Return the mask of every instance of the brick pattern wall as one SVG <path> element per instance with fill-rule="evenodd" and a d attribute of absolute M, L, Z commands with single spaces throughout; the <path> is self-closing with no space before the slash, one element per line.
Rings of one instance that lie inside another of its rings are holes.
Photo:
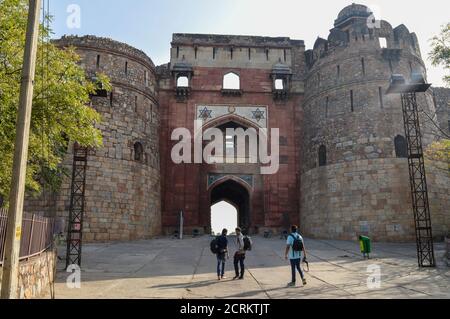
<path fill-rule="evenodd" d="M 87 36 L 82 38 L 74 37 L 66 37 L 56 42 L 60 46 L 75 45 L 81 58 L 81 64 L 89 76 L 94 76 L 96 72 L 102 72 L 110 77 L 113 89 L 106 97 L 92 97 L 92 106 L 102 115 L 102 121 L 98 126 L 103 135 L 103 147 L 90 151 L 88 158 L 86 189 L 86 209 L 83 230 L 83 238 L 86 242 L 142 239 L 160 234 L 161 225 L 159 137 L 160 118 L 156 90 L 156 74 L 152 61 L 138 50 L 112 40 Z M 27 211 L 47 210 L 58 216 L 67 218 L 70 204 L 70 177 L 64 181 L 60 193 L 51 195 L 44 194 L 44 199 L 32 200 L 27 201 Z M 135 160 L 135 143 L 140 143 L 144 149 L 141 160 Z M 71 172 L 72 166 L 72 157 L 69 153 L 63 165 Z"/>
<path fill-rule="evenodd" d="M 189 35 L 174 35 L 171 66 L 178 62 L 190 63 L 193 68 L 190 98 L 184 101 L 178 101 L 174 95 L 175 82 L 168 68 L 159 68 L 160 75 L 161 139 L 161 152 L 163 195 L 163 226 L 166 233 L 175 230 L 180 210 L 184 210 L 186 226 L 190 229 L 195 228 L 208 231 L 210 224 L 211 189 L 206 186 L 208 173 L 238 175 L 244 174 L 253 176 L 254 183 L 250 192 L 251 202 L 250 206 L 251 232 L 261 232 L 267 229 L 279 230 L 283 225 L 283 217 L 286 213 L 291 223 L 298 223 L 299 175 L 295 173 L 300 169 L 299 152 L 302 115 L 301 104 L 303 89 L 303 78 L 298 76 L 293 80 L 290 100 L 278 102 L 273 100 L 271 72 L 274 65 L 280 62 L 298 70 L 303 66 L 304 48 L 295 46 L 287 39 L 277 40 L 252 37 L 246 38 L 231 36 L 224 41 L 220 36 L 209 36 L 205 38 Z M 194 121 L 197 117 L 197 105 L 256 106 L 263 106 L 267 108 L 268 128 L 279 128 L 284 142 L 280 149 L 283 162 L 277 175 L 261 176 L 259 165 L 252 164 L 238 165 L 205 165 L 188 164 L 175 165 L 170 158 L 171 147 L 176 143 L 170 140 L 171 134 L 175 128 L 184 127 L 193 132 Z M 240 75 L 242 95 L 237 97 L 224 96 L 221 92 L 224 74 L 231 71 Z M 212 54 L 214 46 L 219 48 L 214 59 Z M 229 53 L 233 46 L 233 60 Z M 249 60 L 248 48 L 252 54 Z M 264 50 L 269 50 L 268 58 Z M 197 47 L 197 58 L 194 54 Z M 177 59 L 176 51 L 180 51 Z M 296 61 L 294 66 L 291 61 Z"/>
<path fill-rule="evenodd" d="M 406 159 L 371 159 L 352 161 L 331 165 L 310 170 L 302 175 L 301 200 L 301 230 L 307 237 L 320 238 L 354 240 L 361 234 L 369 235 L 374 241 L 388 241 L 399 242 L 415 240 L 414 219 L 409 184 L 409 173 Z M 427 176 L 429 187 L 429 194 L 432 223 L 434 236 L 440 240 L 450 231 L 450 221 L 447 208 L 449 204 L 448 186 L 450 182 L 450 176 L 442 173 L 442 164 L 440 168 L 433 164 L 427 166 Z"/>

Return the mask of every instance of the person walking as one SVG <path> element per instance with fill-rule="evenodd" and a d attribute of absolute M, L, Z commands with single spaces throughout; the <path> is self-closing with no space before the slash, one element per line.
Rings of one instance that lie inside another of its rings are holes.
<path fill-rule="evenodd" d="M 296 270 L 300 273 L 303 285 L 307 284 L 304 274 L 301 268 L 302 253 L 303 251 L 304 256 L 303 256 L 306 260 L 306 251 L 304 243 L 302 236 L 298 232 L 298 227 L 294 225 L 291 228 L 291 233 L 287 239 L 285 253 L 285 258 L 290 260 L 292 275 L 292 281 L 287 285 L 290 287 L 294 287 L 296 284 Z"/>
<path fill-rule="evenodd" d="M 227 229 L 223 229 L 221 236 L 218 237 L 217 242 L 218 249 L 217 254 L 217 272 L 218 280 L 221 280 L 226 279 L 225 274 L 225 267 L 226 261 L 229 257 L 228 246 L 228 242 L 227 235 L 228 231 Z"/>
<path fill-rule="evenodd" d="M 243 280 L 244 278 L 245 268 L 244 261 L 246 256 L 246 252 L 244 246 L 244 236 L 243 236 L 241 228 L 237 227 L 235 231 L 236 231 L 236 238 L 237 250 L 234 256 L 234 260 L 235 276 L 233 279 L 234 280 L 238 279 Z M 239 265 L 240 267 L 240 272 L 239 269 Z"/>

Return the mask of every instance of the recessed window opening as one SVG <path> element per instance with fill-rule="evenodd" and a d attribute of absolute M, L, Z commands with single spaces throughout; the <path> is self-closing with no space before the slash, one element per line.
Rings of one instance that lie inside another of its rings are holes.
<path fill-rule="evenodd" d="M 408 150 L 406 138 L 401 135 L 397 135 L 394 140 L 396 157 L 401 158 L 408 158 Z"/>
<path fill-rule="evenodd" d="M 327 165 L 327 152 L 326 147 L 325 145 L 321 145 L 319 148 L 319 155 L 318 153 L 319 159 L 319 166 L 322 167 Z"/>
<path fill-rule="evenodd" d="M 383 97 L 382 87 L 379 87 L 379 99 L 380 107 L 383 108 L 384 108 L 384 104 Z"/>
<path fill-rule="evenodd" d="M 177 83 L 177 87 L 180 88 L 184 88 L 189 87 L 189 80 L 187 76 L 180 76 L 179 78 L 178 76 Z"/>
<path fill-rule="evenodd" d="M 236 152 L 237 146 L 237 139 L 235 136 L 227 135 L 226 134 L 225 143 L 225 153 L 227 157 L 234 157 Z"/>
<path fill-rule="evenodd" d="M 218 159 L 222 156 L 223 163 L 231 164 L 242 163 L 248 163 L 252 162 L 256 163 L 257 157 L 257 136 L 250 133 L 246 137 L 245 135 L 244 145 L 239 144 L 242 142 L 236 133 L 236 129 L 241 129 L 245 131 L 248 129 L 236 123 L 232 122 L 228 122 L 216 128 L 221 129 L 223 136 L 223 150 L 220 156 L 217 153 L 213 155 Z M 244 146 L 244 149 L 239 148 Z"/>
<path fill-rule="evenodd" d="M 275 82 L 275 89 L 278 90 L 284 90 L 284 83 L 283 79 L 276 79 Z"/>
<path fill-rule="evenodd" d="M 137 142 L 134 145 L 134 160 L 137 161 L 143 161 L 143 147 L 141 143 Z"/>
<path fill-rule="evenodd" d="M 354 97 L 353 90 L 350 91 L 351 108 L 351 112 L 354 112 Z"/>
<path fill-rule="evenodd" d="M 226 74 L 225 73 L 223 80 L 223 89 L 232 90 L 240 90 L 240 80 L 239 76 L 235 73 L 231 72 Z"/>

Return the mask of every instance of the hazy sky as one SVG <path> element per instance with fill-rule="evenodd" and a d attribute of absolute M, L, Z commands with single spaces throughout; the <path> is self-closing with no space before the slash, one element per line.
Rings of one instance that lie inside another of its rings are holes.
<path fill-rule="evenodd" d="M 146 52 L 157 65 L 169 62 L 169 51 L 172 33 L 202 33 L 271 36 L 283 36 L 305 40 L 307 48 L 311 48 L 318 36 L 326 38 L 340 10 L 352 1 L 338 0 L 317 0 L 313 1 L 291 0 L 166 0 L 50 0 L 51 11 L 55 18 L 53 25 L 56 37 L 66 34 L 90 34 L 109 37 L 119 41 L 125 42 Z M 432 67 L 427 59 L 430 48 L 429 39 L 438 34 L 441 26 L 450 21 L 450 2 L 443 0 L 418 1 L 414 0 L 373 0 L 357 2 L 372 8 L 377 18 L 386 20 L 394 26 L 404 23 L 412 32 L 416 32 L 419 38 L 423 56 L 428 66 L 428 79 L 436 86 L 441 86 L 444 73 L 441 69 Z M 70 4 L 77 4 L 81 9 L 81 29 L 69 29 L 66 22 L 68 16 L 67 9 Z"/>

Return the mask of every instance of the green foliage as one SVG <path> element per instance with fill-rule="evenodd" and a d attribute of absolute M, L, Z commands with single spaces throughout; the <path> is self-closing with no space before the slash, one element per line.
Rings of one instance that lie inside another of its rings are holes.
<path fill-rule="evenodd" d="M 432 41 L 432 50 L 430 54 L 430 58 L 434 66 L 442 65 L 446 71 L 450 71 L 450 22 L 442 27 L 442 30 L 439 36 L 434 37 L 431 41 Z M 450 170 L 450 140 L 446 139 L 443 139 L 430 145 L 427 150 L 425 156 L 426 154 L 427 159 L 432 160 L 444 162 L 448 164 Z M 450 87 L 450 75 L 444 76 L 444 80 Z"/>
<path fill-rule="evenodd" d="M 76 141 L 84 146 L 97 147 L 102 144 L 101 132 L 94 126 L 101 120 L 99 114 L 89 106 L 90 94 L 94 93 L 98 84 L 87 79 L 84 70 L 78 65 L 79 59 L 73 48 L 63 50 L 56 47 L 49 40 L 50 30 L 41 25 L 36 70 L 26 184 L 27 191 L 37 194 L 42 190 L 42 185 L 57 191 L 64 173 L 59 165 L 66 154 L 70 142 Z M 26 0 L 0 0 L 0 195 L 7 199 L 10 187 L 20 86 L 28 9 Z M 110 90 L 109 80 L 102 74 L 96 76 L 106 90 Z"/>
<path fill-rule="evenodd" d="M 439 36 L 434 37 L 431 41 L 432 41 L 432 50 L 430 54 L 430 58 L 434 66 L 442 65 L 448 72 L 450 69 L 450 22 L 448 24 L 444 26 Z M 444 76 L 444 80 L 450 87 L 450 75 Z"/>
<path fill-rule="evenodd" d="M 446 139 L 442 139 L 441 141 L 435 142 L 428 147 L 425 153 L 426 158 L 430 160 L 439 161 L 447 163 L 450 165 L 450 140 Z"/>

